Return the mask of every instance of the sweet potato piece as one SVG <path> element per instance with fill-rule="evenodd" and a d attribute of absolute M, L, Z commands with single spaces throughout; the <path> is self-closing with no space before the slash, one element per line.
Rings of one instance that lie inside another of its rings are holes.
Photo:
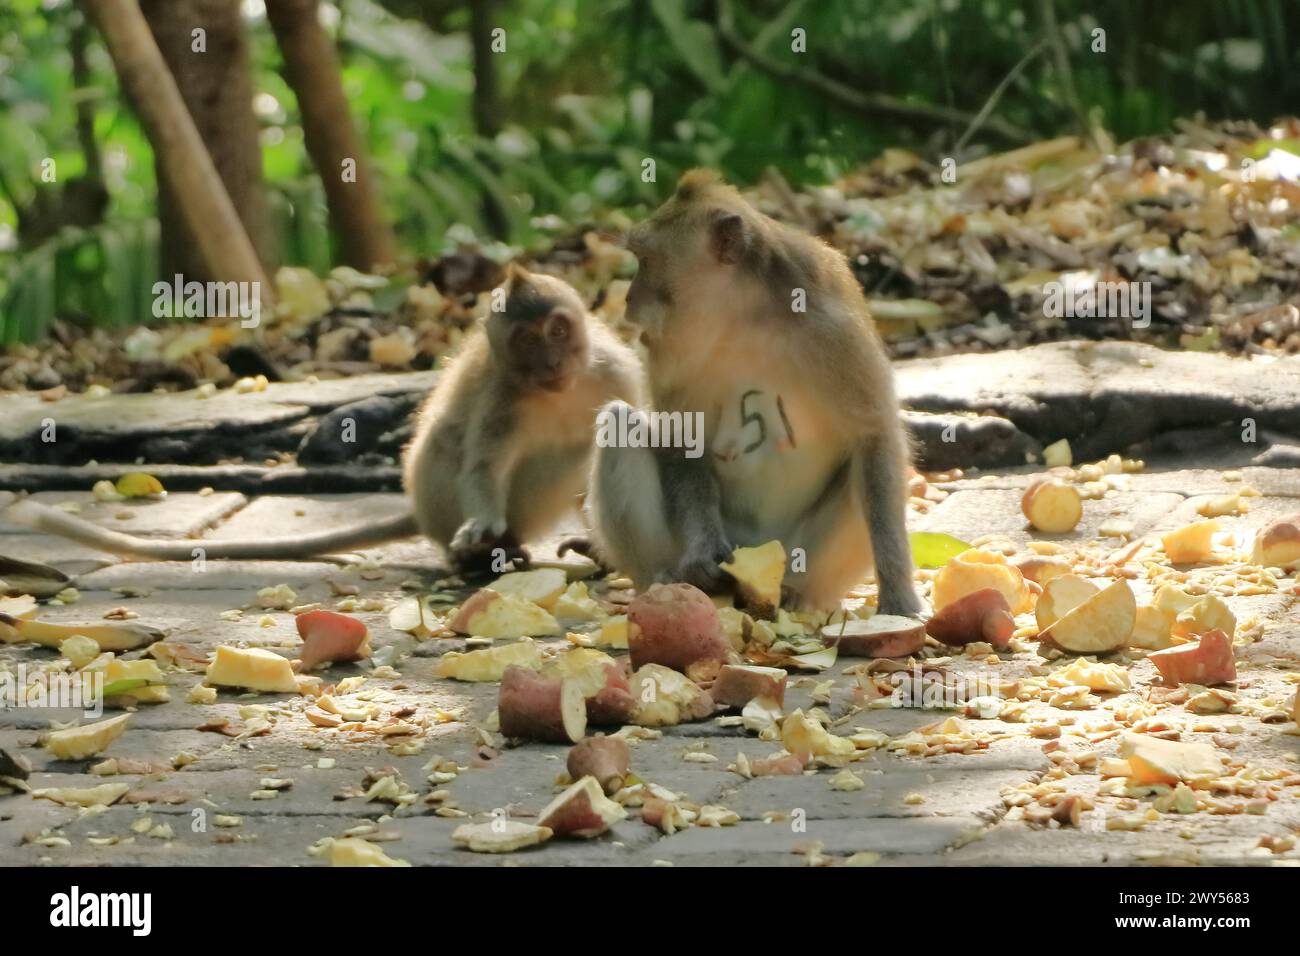
<path fill-rule="evenodd" d="M 1050 476 L 1039 476 L 1030 483 L 1022 497 L 1022 512 L 1034 528 L 1045 533 L 1066 533 L 1072 531 L 1082 518 L 1082 498 L 1075 487 Z"/>
<path fill-rule="evenodd" d="M 576 742 L 584 736 L 587 722 L 586 703 L 579 683 L 556 675 L 544 675 L 524 667 L 512 665 L 503 674 L 498 697 L 499 732 L 508 737 L 550 742 Z"/>
<path fill-rule="evenodd" d="M 1060 558 L 1036 554 L 1020 556 L 1010 562 L 1011 566 L 1020 571 L 1024 579 L 1043 587 L 1054 578 L 1071 572 L 1071 563 Z"/>
<path fill-rule="evenodd" d="M 370 655 L 367 626 L 357 618 L 329 610 L 320 609 L 298 615 L 295 621 L 298 632 L 304 643 L 300 660 L 301 670 L 310 670 L 324 662 L 348 662 L 360 660 Z"/>
<path fill-rule="evenodd" d="M 489 588 L 483 588 L 467 599 L 448 624 L 456 633 L 496 639 L 543 636 L 557 633 L 561 630 L 553 616 L 540 606 L 516 594 L 501 594 Z"/>
<path fill-rule="evenodd" d="M 658 664 L 684 673 L 692 663 L 711 660 L 725 662 L 728 658 L 730 647 L 722 627 L 718 611 L 711 599 L 702 591 L 689 584 L 677 583 L 653 586 L 632 601 L 628 609 L 629 630 L 628 643 L 632 666 L 636 670 L 647 664 Z"/>
<path fill-rule="evenodd" d="M 779 541 L 771 541 L 757 547 L 737 548 L 733 553 L 733 562 L 722 562 L 720 567 L 732 575 L 736 582 L 737 595 L 742 606 L 755 617 L 770 619 L 774 617 L 780 605 L 782 584 L 785 571 L 786 551 Z"/>
<path fill-rule="evenodd" d="M 1212 556 L 1212 537 L 1219 527 L 1217 521 L 1212 519 L 1188 524 L 1162 536 L 1162 545 L 1170 561 L 1179 564 L 1188 564 L 1201 562 Z"/>
<path fill-rule="evenodd" d="M 716 703 L 732 707 L 742 707 L 755 697 L 767 697 L 783 705 L 787 676 L 784 669 L 749 665 L 729 665 L 722 667 L 710 690 L 711 695 Z"/>
<path fill-rule="evenodd" d="M 1254 564 L 1285 569 L 1300 567 L 1300 513 L 1294 513 L 1268 521 L 1258 532 L 1254 540 L 1251 560 Z"/>
<path fill-rule="evenodd" d="M 701 719 L 712 715 L 715 709 L 711 695 L 680 673 L 661 665 L 647 664 L 636 671 L 631 677 L 630 686 L 633 698 L 638 702 L 634 722 L 647 727 L 668 726 Z"/>
<path fill-rule="evenodd" d="M 924 645 L 925 627 L 924 622 L 908 617 L 878 614 L 868 619 L 851 619 L 844 622 L 827 625 L 822 630 L 823 638 L 829 646 L 838 646 L 839 655 L 882 658 L 906 656 L 916 652 Z"/>
<path fill-rule="evenodd" d="M 630 722 L 636 709 L 636 700 L 631 696 L 629 680 L 625 663 L 612 661 L 603 665 L 606 676 L 606 684 L 594 695 L 587 698 L 586 704 L 589 723 L 597 725 L 620 725 Z"/>
<path fill-rule="evenodd" d="M 555 835 L 589 839 L 605 833 L 613 823 L 626 818 L 626 812 L 621 805 L 607 798 L 595 776 L 584 776 L 559 795 L 539 814 L 538 825 L 551 830 Z"/>
<path fill-rule="evenodd" d="M 630 763 L 630 751 L 627 743 L 623 738 L 597 735 L 584 738 L 571 748 L 565 765 L 571 778 L 578 780 L 589 776 L 595 778 L 606 793 L 611 795 L 621 789 L 626 779 Z"/>
<path fill-rule="evenodd" d="M 1068 573 L 1051 579 L 1045 586 L 1035 608 L 1035 614 L 1037 625 L 1040 631 L 1046 631 L 1053 624 L 1071 610 L 1095 596 L 1101 589 L 1087 579 L 1072 573 Z"/>
<path fill-rule="evenodd" d="M 931 599 L 936 611 L 972 592 L 991 587 L 1001 591 L 1006 598 L 1013 614 L 1023 613 L 1033 608 L 1033 595 L 1020 571 L 1010 565 L 1002 554 L 971 548 L 950 559 L 937 573 L 933 583 Z"/>
<path fill-rule="evenodd" d="M 1074 608 L 1054 623 L 1041 637 L 1066 650 L 1081 654 L 1105 653 L 1125 646 L 1134 629 L 1136 621 L 1136 600 L 1127 582 L 1122 578 Z"/>
<path fill-rule="evenodd" d="M 1147 658 L 1154 664 L 1166 683 L 1171 685 L 1194 684 L 1209 686 L 1236 681 L 1237 676 L 1232 645 L 1227 635 L 1221 630 L 1210 630 L 1203 634 L 1198 642 L 1169 648 L 1151 653 Z"/>
<path fill-rule="evenodd" d="M 1015 625 L 1005 596 L 995 588 L 985 588 L 971 593 L 946 606 L 925 624 L 926 633 L 942 643 L 952 646 L 960 646 L 977 641 L 986 641 L 999 649 L 1008 647 Z"/>
<path fill-rule="evenodd" d="M 794 775 L 803 773 L 807 761 L 799 755 L 789 753 L 750 760 L 750 772 L 754 777 L 783 775 Z"/>

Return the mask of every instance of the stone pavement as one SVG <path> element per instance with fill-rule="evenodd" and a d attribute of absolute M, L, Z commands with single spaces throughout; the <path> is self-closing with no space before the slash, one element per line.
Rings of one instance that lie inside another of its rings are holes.
<path fill-rule="evenodd" d="M 419 865 L 647 865 L 805 865 L 810 845 L 835 862 L 859 852 L 880 865 L 1247 863 L 1300 860 L 1300 852 L 1259 849 L 1260 837 L 1288 838 L 1300 828 L 1300 803 L 1293 789 L 1258 813 L 1161 814 L 1138 830 L 1107 829 L 1107 822 L 1132 810 L 1116 798 L 1099 799 L 1077 828 L 1032 825 L 1003 798 L 1010 789 L 1046 781 L 1061 761 L 1049 741 L 1030 736 L 1023 721 L 961 719 L 985 745 L 968 753 L 909 755 L 878 750 L 851 765 L 866 786 L 849 792 L 830 788 L 833 769 L 797 776 L 746 779 L 726 768 L 742 753 L 753 760 L 779 751 L 779 745 L 713 719 L 666 729 L 661 738 L 632 743 L 632 772 L 698 803 L 722 805 L 739 816 L 734 826 L 694 827 L 667 837 L 641 821 L 635 809 L 605 837 L 590 841 L 559 841 L 504 857 L 468 853 L 450 841 L 455 826 L 501 811 L 526 821 L 553 797 L 567 748 L 534 743 L 496 750 L 499 739 L 479 729 L 495 706 L 497 684 L 454 683 L 431 675 L 437 656 L 466 646 L 462 639 L 433 638 L 417 644 L 389 625 L 388 612 L 414 577 L 428 583 L 439 560 L 430 546 L 413 541 L 335 559 L 285 563 L 211 562 L 200 572 L 188 564 L 131 563 L 0 525 L 0 553 L 44 560 L 77 577 L 79 601 L 42 610 L 42 620 L 96 622 L 113 608 L 126 607 L 167 632 L 167 641 L 209 652 L 217 643 L 242 642 L 296 657 L 293 614 L 256 608 L 257 589 L 288 583 L 297 602 L 337 606 L 339 586 L 354 585 L 376 648 L 396 669 L 367 678 L 352 702 L 428 719 L 417 746 L 387 747 L 405 739 L 313 727 L 304 717 L 301 696 L 222 692 L 212 705 L 185 699 L 202 674 L 169 670 L 170 703 L 142 706 L 104 756 L 149 762 L 157 772 L 95 777 L 86 772 L 95 761 L 52 761 L 36 740 L 55 721 L 75 720 L 76 711 L 0 709 L 0 747 L 33 760 L 33 789 L 128 783 L 127 796 L 102 812 L 89 813 L 20 794 L 0 798 L 0 863 L 15 865 L 320 865 L 325 859 L 307 851 L 322 838 L 362 833 L 393 857 Z M 97 503 L 85 492 L 41 492 L 40 501 L 80 503 L 82 516 L 119 529 L 150 535 L 279 536 L 386 513 L 402 506 L 398 495 L 246 496 L 220 491 L 206 495 L 176 492 L 157 502 Z M 1300 609 L 1295 591 L 1227 598 L 1244 630 L 1258 620 L 1258 641 L 1238 651 L 1241 697 L 1251 712 L 1206 717 L 1224 753 L 1255 766 L 1294 771 L 1300 742 L 1268 707 L 1293 695 L 1300 670 Z M 1158 533 L 1195 519 L 1198 503 L 1249 484 L 1264 493 L 1232 526 L 1247 535 L 1269 517 L 1300 509 L 1300 470 L 1245 467 L 1233 482 L 1218 469 L 1178 468 L 1126 476 L 1114 497 L 1085 503 L 1085 522 L 1064 543 L 1092 542 L 1102 521 L 1121 512 L 1138 534 Z M 1023 470 L 942 484 L 950 494 L 927 514 L 912 514 L 913 527 L 973 538 L 996 533 L 1021 546 L 1030 536 L 1019 513 L 1019 492 L 1028 478 Z M 895 738 L 949 717 L 952 711 L 855 708 L 847 658 L 823 674 L 792 675 L 785 711 L 822 705 L 841 736 L 871 727 Z M 1033 725 L 1069 720 L 1100 726 L 1153 682 L 1153 666 L 1140 660 L 1131 667 L 1136 689 L 1083 711 L 1034 704 Z M 957 655 L 946 663 L 951 673 L 1012 679 L 1042 666 L 1035 654 L 1003 654 L 999 663 Z M 365 780 L 393 772 L 419 799 L 404 808 L 364 799 Z M 1059 786 L 1092 796 L 1102 784 L 1096 766 L 1081 759 Z M 0 663 L 51 661 L 57 653 L 27 645 L 0 645 Z M 261 720 L 271 721 L 270 734 L 239 739 L 198 727 L 225 720 L 235 733 Z M 371 673 L 369 665 L 334 665 L 326 681 Z M 456 763 L 459 774 L 429 782 L 436 756 Z M 1099 760 L 1114 754 L 1117 737 L 1091 746 Z M 237 817 L 238 826 L 217 826 L 218 817 Z M 1151 592 L 1135 582 L 1140 603 Z M 1067 752 L 1085 750 L 1077 737 Z"/>

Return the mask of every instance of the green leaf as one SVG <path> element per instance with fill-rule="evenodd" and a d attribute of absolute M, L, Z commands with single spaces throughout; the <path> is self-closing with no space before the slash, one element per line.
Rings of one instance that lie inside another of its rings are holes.
<path fill-rule="evenodd" d="M 917 567 L 931 569 L 941 567 L 954 557 L 969 549 L 971 545 L 946 533 L 928 532 L 912 532 L 910 538 L 913 560 Z"/>
<path fill-rule="evenodd" d="M 721 91 L 726 84 L 717 38 L 713 28 L 705 22 L 691 20 L 685 11 L 685 0 L 652 0 L 652 9 L 667 33 L 670 41 L 688 68 L 708 90 L 715 93 Z"/>
<path fill-rule="evenodd" d="M 148 685 L 151 682 L 142 678 L 135 678 L 133 679 L 123 679 L 111 682 L 104 686 L 101 697 L 107 698 L 121 695 Z"/>

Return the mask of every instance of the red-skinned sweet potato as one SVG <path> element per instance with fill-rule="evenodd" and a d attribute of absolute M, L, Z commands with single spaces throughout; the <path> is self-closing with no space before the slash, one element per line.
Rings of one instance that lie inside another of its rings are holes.
<path fill-rule="evenodd" d="M 1008 602 L 1003 594 L 995 588 L 985 588 L 970 593 L 942 608 L 925 626 L 926 633 L 942 643 L 952 646 L 959 646 L 983 640 L 999 650 L 1007 647 L 1015 627 Z"/>
<path fill-rule="evenodd" d="M 693 664 L 703 661 L 726 662 L 730 650 L 716 606 L 704 592 L 689 584 L 676 583 L 653 586 L 632 601 L 628 609 L 628 644 L 633 669 L 639 669 L 646 664 L 658 664 L 684 673 Z"/>
<path fill-rule="evenodd" d="M 571 748 L 565 767 L 574 781 L 590 775 L 596 779 L 606 794 L 612 794 L 621 789 L 627 776 L 630 763 L 630 750 L 625 740 L 619 737 L 609 737 L 602 734 L 586 737 Z"/>
<path fill-rule="evenodd" d="M 925 627 L 921 621 L 901 616 L 879 614 L 867 619 L 852 619 L 845 622 L 827 625 L 821 631 L 827 646 L 837 646 L 840 656 L 853 656 L 882 658 L 907 656 L 920 650 L 925 640 Z"/>
<path fill-rule="evenodd" d="M 1194 684 L 1209 686 L 1236 681 L 1237 676 L 1232 643 L 1222 630 L 1210 630 L 1203 634 L 1197 643 L 1185 644 L 1151 653 L 1147 658 L 1154 664 L 1166 683 L 1171 685 Z"/>
<path fill-rule="evenodd" d="M 756 697 L 768 697 L 783 706 L 787 677 L 786 672 L 778 668 L 729 664 L 722 667 L 710 689 L 710 694 L 716 703 L 732 707 L 742 707 Z"/>
<path fill-rule="evenodd" d="M 606 832 L 612 824 L 626 818 L 626 812 L 622 806 L 606 797 L 595 777 L 586 776 L 576 782 L 559 795 L 539 814 L 538 825 L 550 829 L 555 835 L 580 838 L 592 838 Z"/>
<path fill-rule="evenodd" d="M 550 742 L 576 742 L 584 737 L 587 721 L 587 709 L 580 685 L 576 681 L 566 680 L 557 675 L 544 675 L 527 668 L 510 665 L 503 674 L 498 697 L 498 715 L 500 732 L 508 737 Z"/>
<path fill-rule="evenodd" d="M 295 620 L 298 632 L 304 643 L 300 660 L 300 668 L 305 671 L 325 662 L 347 662 L 359 660 L 369 656 L 368 632 L 365 624 L 357 618 L 329 610 L 319 609 L 299 614 Z"/>

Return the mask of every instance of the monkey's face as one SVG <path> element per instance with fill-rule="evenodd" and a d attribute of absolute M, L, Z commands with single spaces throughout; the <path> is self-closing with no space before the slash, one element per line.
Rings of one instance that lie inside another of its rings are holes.
<path fill-rule="evenodd" d="M 627 318 L 646 330 L 653 332 L 663 327 L 673 311 L 678 295 L 672 260 L 664 248 L 664 228 L 651 220 L 633 229 L 628 238 L 628 248 L 637 257 L 638 268 L 627 292 Z"/>
<path fill-rule="evenodd" d="M 515 376 L 525 388 L 539 388 L 546 391 L 559 392 L 566 390 L 571 386 L 587 361 L 587 343 L 585 329 L 581 321 L 562 308 L 555 308 L 539 320 L 519 323 L 511 328 L 507 343 L 511 367 Z"/>
<path fill-rule="evenodd" d="M 638 270 L 627 293 L 627 317 L 651 335 L 668 331 L 673 325 L 707 317 L 707 303 L 726 301 L 735 282 L 740 247 L 743 241 L 743 226 L 740 217 L 723 209 L 700 205 L 685 207 L 674 199 L 652 218 L 633 229 L 628 238 L 628 247 L 638 258 Z"/>

